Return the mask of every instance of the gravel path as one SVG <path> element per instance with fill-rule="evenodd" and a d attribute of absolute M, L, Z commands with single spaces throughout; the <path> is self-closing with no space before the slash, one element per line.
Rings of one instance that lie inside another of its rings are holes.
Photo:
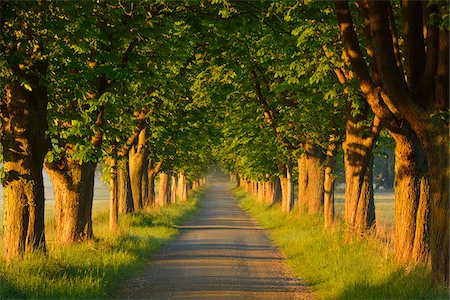
<path fill-rule="evenodd" d="M 240 208 L 230 191 L 228 183 L 212 182 L 206 192 L 202 210 L 188 221 L 184 226 L 180 226 L 181 234 L 151 260 L 141 276 L 129 280 L 115 293 L 114 298 L 180 299 L 308 299 L 313 298 L 306 284 L 293 277 L 287 269 L 283 258 L 267 237 L 266 231 L 258 226 L 248 214 Z"/>

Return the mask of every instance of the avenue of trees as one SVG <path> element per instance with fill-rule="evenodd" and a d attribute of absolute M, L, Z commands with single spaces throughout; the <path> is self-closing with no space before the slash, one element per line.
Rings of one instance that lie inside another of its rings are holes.
<path fill-rule="evenodd" d="M 67 245 L 93 238 L 92 209 L 95 170 L 101 165 L 110 185 L 110 228 L 114 230 L 121 214 L 136 211 L 148 205 L 156 206 L 186 200 L 188 190 L 202 185 L 208 165 L 216 159 L 232 173 L 233 180 L 262 201 L 277 204 L 288 214 L 295 206 L 311 214 L 323 214 L 326 228 L 334 225 L 334 185 L 338 153 L 342 153 L 345 172 L 345 222 L 351 236 L 360 237 L 370 233 L 376 225 L 373 164 L 375 146 L 391 138 L 395 144 L 395 236 L 396 260 L 405 264 L 430 261 L 435 282 L 449 282 L 449 170 L 448 111 L 449 89 L 449 5 L 443 1 L 256 1 L 119 1 L 2 1 L 0 49 L 2 180 L 5 194 L 4 257 L 8 261 L 33 251 L 45 251 L 43 168 L 49 174 L 55 191 L 55 213 L 58 243 Z M 299 188 L 294 198 L 294 184 Z"/>

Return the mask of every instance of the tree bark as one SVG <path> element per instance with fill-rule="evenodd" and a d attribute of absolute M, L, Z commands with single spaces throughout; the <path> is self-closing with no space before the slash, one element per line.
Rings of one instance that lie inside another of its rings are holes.
<path fill-rule="evenodd" d="M 149 179 L 148 175 L 149 175 L 148 169 L 149 167 L 149 163 L 147 159 L 145 159 L 143 164 L 142 173 L 142 179 L 141 184 L 142 192 L 141 190 L 142 195 L 142 199 L 143 205 L 144 207 L 148 206 L 150 202 L 149 195 Z"/>
<path fill-rule="evenodd" d="M 373 194 L 373 187 L 372 183 L 373 179 L 373 155 L 372 151 L 373 147 L 373 137 L 365 138 L 363 136 L 364 127 L 359 124 L 359 120 L 347 116 L 346 125 L 346 138 L 343 143 L 344 159 L 346 178 L 345 205 L 345 220 L 350 229 L 356 233 L 362 235 L 369 229 L 375 225 L 375 210 Z"/>
<path fill-rule="evenodd" d="M 110 181 L 109 185 L 110 193 L 110 212 L 109 225 L 110 229 L 116 229 L 118 226 L 118 187 L 117 164 L 117 160 L 114 156 L 114 158 L 111 158 L 110 163 Z"/>
<path fill-rule="evenodd" d="M 324 198 L 324 169 L 323 164 L 324 158 L 319 146 L 309 143 L 305 143 L 304 147 L 305 153 L 301 155 L 298 159 L 298 205 L 303 209 L 312 214 L 321 212 Z"/>
<path fill-rule="evenodd" d="M 131 187 L 131 194 L 132 194 L 134 210 L 140 210 L 143 206 L 142 184 L 143 180 L 144 165 L 147 158 L 148 153 L 146 143 L 147 133 L 147 129 L 145 126 L 139 133 L 138 137 L 133 144 L 129 151 L 129 172 Z"/>
<path fill-rule="evenodd" d="M 273 182 L 273 195 L 272 204 L 281 203 L 282 199 L 282 194 L 281 181 L 279 176 L 275 176 Z"/>
<path fill-rule="evenodd" d="M 337 145 L 333 142 L 328 146 L 326 155 L 325 166 L 324 191 L 324 217 L 325 227 L 331 227 L 334 223 L 335 212 L 334 207 L 334 180 L 335 182 L 334 167 L 335 163 L 334 161 L 337 149 Z"/>
<path fill-rule="evenodd" d="M 46 118 L 48 97 L 46 88 L 38 84 L 40 79 L 36 78 L 32 80 L 35 84 L 31 92 L 22 87 L 19 82 L 5 84 L 5 97 L 1 104 L 2 130 L 1 141 L 3 149 L 3 165 L 5 176 L 3 181 L 4 193 L 4 208 L 5 212 L 4 223 L 4 257 L 8 261 L 25 253 L 39 250 L 45 252 L 44 217 L 44 192 L 42 172 L 43 161 L 48 149 L 48 142 L 45 132 L 47 128 Z"/>
<path fill-rule="evenodd" d="M 407 48 L 411 48 L 404 60 L 411 62 L 416 61 L 415 67 L 409 68 L 410 76 L 405 77 L 395 65 L 395 57 L 390 36 L 389 20 L 386 12 L 388 7 L 386 2 L 373 1 L 369 3 L 369 16 L 377 66 L 380 71 L 382 86 L 382 92 L 394 103 L 395 107 L 401 115 L 409 124 L 419 139 L 425 152 L 428 164 L 431 196 L 430 215 L 430 245 L 433 277 L 436 282 L 449 282 L 449 224 L 448 220 L 449 210 L 449 149 L 448 120 L 442 120 L 434 115 L 448 112 L 449 102 L 449 33 L 447 28 L 438 30 L 437 26 L 431 22 L 427 23 L 427 32 L 430 33 L 426 45 L 425 63 L 423 63 L 423 49 L 415 50 L 419 46 L 425 47 L 424 43 L 416 43 L 417 40 L 424 40 L 422 28 L 412 30 L 417 27 L 417 20 L 412 17 L 420 14 L 423 21 L 425 16 L 419 5 L 414 5 L 409 1 L 405 18 L 408 31 L 404 32 Z M 435 3 L 436 6 L 447 5 L 444 3 Z"/>
<path fill-rule="evenodd" d="M 182 203 L 187 201 L 187 186 L 186 181 L 187 181 L 185 173 L 182 170 L 179 174 L 178 179 L 178 191 L 179 201 Z"/>
<path fill-rule="evenodd" d="M 128 170 L 128 163 L 125 161 L 121 161 L 119 164 L 117 179 L 118 183 L 118 209 L 119 213 L 123 214 L 128 213 L 134 211 L 133 202 L 130 187 L 130 182 Z"/>
<path fill-rule="evenodd" d="M 323 154 L 319 146 L 310 143 L 306 143 L 305 146 L 307 161 L 307 174 L 308 178 L 307 193 L 308 212 L 312 214 L 318 213 L 322 212 L 323 207 L 324 191 L 324 179 Z"/>
<path fill-rule="evenodd" d="M 178 188 L 178 174 L 174 173 L 171 177 L 170 184 L 170 191 L 171 189 L 170 196 L 171 194 L 170 201 L 172 203 L 177 203 L 178 201 L 178 192 L 177 194 Z"/>
<path fill-rule="evenodd" d="M 92 221 L 92 211 L 93 197 L 94 179 L 96 164 L 91 162 L 81 164 L 69 158 L 65 157 L 56 163 L 45 163 L 45 167 L 54 187 L 55 197 L 55 215 L 58 241 L 63 245 L 69 245 L 73 243 L 93 238 Z"/>
<path fill-rule="evenodd" d="M 155 179 L 161 168 L 163 163 L 163 161 L 161 161 L 155 164 L 154 163 L 152 159 L 151 158 L 148 162 L 148 166 L 147 170 L 148 174 L 148 201 L 150 205 L 155 205 Z"/>
<path fill-rule="evenodd" d="M 301 156 L 297 159 L 298 165 L 298 197 L 297 204 L 299 208 L 305 211 L 309 210 L 308 209 L 308 179 L 307 158 L 306 153 L 304 153 L 300 155 Z"/>
<path fill-rule="evenodd" d="M 286 172 L 286 177 L 282 177 L 280 178 L 281 182 L 282 192 L 282 211 L 285 212 L 289 212 L 292 210 L 294 203 L 294 191 L 293 187 L 292 168 L 292 162 L 293 161 L 289 160 L 287 161 L 285 170 Z"/>
<path fill-rule="evenodd" d="M 167 172 L 160 172 L 159 177 L 159 192 L 156 203 L 159 207 L 165 206 L 169 203 L 170 197 L 170 174 Z"/>
<path fill-rule="evenodd" d="M 429 207 L 430 201 L 428 173 L 425 155 L 418 139 L 412 131 L 409 139 L 402 135 L 392 135 L 396 138 L 395 155 L 395 215 L 396 217 L 395 234 L 396 259 L 401 262 L 420 261 L 426 261 L 429 250 L 429 234 L 428 230 L 429 222 Z"/>

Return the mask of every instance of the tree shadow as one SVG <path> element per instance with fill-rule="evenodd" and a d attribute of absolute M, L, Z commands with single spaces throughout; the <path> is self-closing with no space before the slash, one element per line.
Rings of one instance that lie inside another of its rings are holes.
<path fill-rule="evenodd" d="M 7 279 L 2 276 L 0 276 L 0 299 L 22 299 L 27 298 L 27 295 L 23 293 L 20 289 L 15 286 Z"/>
<path fill-rule="evenodd" d="M 449 289 L 443 286 L 438 286 L 434 285 L 429 271 L 423 266 L 409 268 L 399 267 L 384 280 L 377 284 L 365 282 L 359 282 L 347 287 L 338 298 L 341 299 L 450 299 Z"/>

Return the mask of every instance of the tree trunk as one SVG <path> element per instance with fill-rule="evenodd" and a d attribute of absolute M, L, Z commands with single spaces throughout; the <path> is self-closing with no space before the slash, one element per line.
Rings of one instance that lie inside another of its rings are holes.
<path fill-rule="evenodd" d="M 118 189 L 117 164 L 117 160 L 116 158 L 112 158 L 110 162 L 110 168 L 111 172 L 110 177 L 110 182 L 109 186 L 110 192 L 110 212 L 109 225 L 110 229 L 116 229 L 118 226 Z"/>
<path fill-rule="evenodd" d="M 159 206 L 165 206 L 169 203 L 170 189 L 170 174 L 167 172 L 160 172 L 159 177 L 159 192 L 156 204 Z"/>
<path fill-rule="evenodd" d="M 441 127 L 431 130 L 433 136 L 432 147 L 430 147 L 430 152 L 427 156 L 428 163 L 431 195 L 430 216 L 430 247 L 433 275 L 435 282 L 444 282 L 449 283 L 449 195 L 449 143 L 448 128 Z"/>
<path fill-rule="evenodd" d="M 346 139 L 343 144 L 345 170 L 346 176 L 345 207 L 345 220 L 350 229 L 361 235 L 375 225 L 375 209 L 373 195 L 372 174 L 373 166 L 372 139 L 366 139 L 362 137 L 362 127 L 351 120 L 347 119 L 346 124 Z"/>
<path fill-rule="evenodd" d="M 179 173 L 178 182 L 178 194 L 180 202 L 182 202 L 182 203 L 187 201 L 187 192 L 186 177 L 185 173 L 183 171 Z"/>
<path fill-rule="evenodd" d="M 177 192 L 178 186 L 178 174 L 175 173 L 171 176 L 170 189 L 171 190 L 170 195 L 171 195 L 170 200 L 171 203 L 177 203 L 178 201 L 178 196 Z"/>
<path fill-rule="evenodd" d="M 130 182 L 128 170 L 128 163 L 122 160 L 119 164 L 117 179 L 118 183 L 118 211 L 123 214 L 128 213 L 134 211 L 133 202 L 130 187 Z"/>
<path fill-rule="evenodd" d="M 285 212 L 289 212 L 292 210 L 294 202 L 294 191 L 293 187 L 292 168 L 292 161 L 290 160 L 289 159 L 286 165 L 286 177 L 282 178 L 280 178 L 281 182 L 282 190 L 282 211 Z"/>
<path fill-rule="evenodd" d="M 162 167 L 163 161 L 161 161 L 155 164 L 154 163 L 152 159 L 151 158 L 148 162 L 147 172 L 148 180 L 148 201 L 150 205 L 155 205 L 155 178 L 158 173 Z"/>
<path fill-rule="evenodd" d="M 306 143 L 305 146 L 307 161 L 307 194 L 308 212 L 312 214 L 318 213 L 322 212 L 322 209 L 324 197 L 324 175 L 323 158 L 323 154 L 319 146 L 310 143 Z"/>
<path fill-rule="evenodd" d="M 73 243 L 93 238 L 92 221 L 92 207 L 93 197 L 94 179 L 96 164 L 91 162 L 81 164 L 69 158 L 64 158 L 57 163 L 46 163 L 45 167 L 54 187 L 55 197 L 55 215 L 58 241 L 63 245 L 69 245 Z"/>
<path fill-rule="evenodd" d="M 304 153 L 297 159 L 298 165 L 298 198 L 297 205 L 298 205 L 300 209 L 307 211 L 308 209 L 308 192 L 307 194 L 308 186 L 308 178 L 307 161 L 307 157 L 306 153 Z"/>
<path fill-rule="evenodd" d="M 335 175 L 333 174 L 334 170 L 334 160 L 337 148 L 337 146 L 335 143 L 331 143 L 328 147 L 327 152 L 325 163 L 325 167 L 324 190 L 324 217 L 325 227 L 331 227 L 334 223 L 335 212 L 334 207 L 334 187 Z"/>
<path fill-rule="evenodd" d="M 147 159 L 145 159 L 144 162 L 142 172 L 142 179 L 141 183 L 142 189 L 142 199 L 143 205 L 144 207 L 148 206 L 150 202 L 149 195 L 149 179 L 148 175 L 149 175 L 148 169 L 149 167 L 149 163 Z"/>
<path fill-rule="evenodd" d="M 129 172 L 131 187 L 131 194 L 132 194 L 134 210 L 140 210 L 143 206 L 142 184 L 143 180 L 144 164 L 147 158 L 147 152 L 146 141 L 147 129 L 145 128 L 140 131 L 139 135 L 134 144 L 129 151 Z"/>
<path fill-rule="evenodd" d="M 46 88 L 36 84 L 32 92 L 27 91 L 18 81 L 14 83 L 5 85 L 5 100 L 1 102 L 2 126 L 1 142 L 3 149 L 3 165 L 5 176 L 3 181 L 4 193 L 4 209 L 5 213 L 3 229 L 4 251 L 5 259 L 8 261 L 25 253 L 37 250 L 45 251 L 44 218 L 44 192 L 42 172 L 43 161 L 48 149 L 48 145 L 45 132 L 47 128 L 46 117 L 48 99 Z"/>
<path fill-rule="evenodd" d="M 429 245 L 428 241 L 429 237 L 428 227 L 429 223 L 429 207 L 430 199 L 426 160 L 424 152 L 416 135 L 411 130 L 409 138 L 403 135 L 392 134 L 396 141 L 395 150 L 395 208 L 396 224 L 395 222 L 396 259 L 401 262 L 420 261 L 425 261 L 427 257 L 429 249 Z"/>

